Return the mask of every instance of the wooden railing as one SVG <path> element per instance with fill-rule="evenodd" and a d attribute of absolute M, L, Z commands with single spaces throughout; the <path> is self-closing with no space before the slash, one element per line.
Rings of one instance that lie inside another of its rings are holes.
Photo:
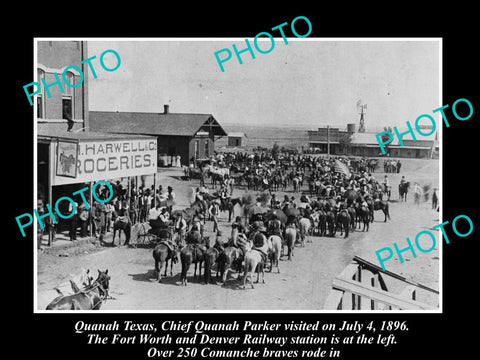
<path fill-rule="evenodd" d="M 439 294 L 438 291 L 409 280 L 397 274 L 387 271 L 367 261 L 356 256 L 353 260 L 332 282 L 332 289 L 325 302 L 324 309 L 329 310 L 433 310 L 438 308 L 422 302 L 417 301 L 417 290 L 421 289 L 432 293 Z M 388 291 L 383 275 L 390 276 L 407 284 L 405 288 L 398 294 L 393 293 Z"/>

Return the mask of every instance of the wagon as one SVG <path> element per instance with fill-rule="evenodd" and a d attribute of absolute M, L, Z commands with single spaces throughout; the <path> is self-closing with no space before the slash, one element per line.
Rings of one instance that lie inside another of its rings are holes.
<path fill-rule="evenodd" d="M 135 247 L 139 246 L 144 247 L 154 246 L 163 240 L 172 239 L 174 230 L 173 226 L 164 227 L 158 228 L 152 228 L 148 222 L 146 222 L 137 224 L 135 231 L 137 236 L 134 236 L 135 242 L 133 245 Z"/>

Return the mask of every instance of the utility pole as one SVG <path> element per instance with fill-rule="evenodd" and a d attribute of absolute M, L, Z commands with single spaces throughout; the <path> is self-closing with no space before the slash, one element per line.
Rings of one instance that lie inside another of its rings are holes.
<path fill-rule="evenodd" d="M 330 155 L 330 136 L 329 125 L 327 125 L 327 156 L 329 159 Z"/>

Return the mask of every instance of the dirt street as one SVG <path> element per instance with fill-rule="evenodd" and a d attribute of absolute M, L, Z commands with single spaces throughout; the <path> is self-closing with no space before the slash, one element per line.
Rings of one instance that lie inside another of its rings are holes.
<path fill-rule="evenodd" d="M 412 182 L 416 181 L 438 187 L 438 161 L 404 159 L 401 174 L 388 174 L 393 191 L 390 207 L 391 219 L 385 223 L 382 211 L 375 212 L 375 221 L 368 232 L 355 231 L 347 238 L 311 237 L 312 242 L 306 244 L 305 248 L 297 247 L 292 261 L 280 261 L 280 275 L 274 271 L 265 275 L 265 284 L 255 284 L 255 289 L 243 290 L 235 272 L 225 285 L 206 285 L 199 279 L 193 279 L 193 265 L 188 274 L 189 286 L 181 286 L 179 282 L 180 264 L 174 265 L 173 277 L 164 278 L 162 283 L 157 283 L 154 278 L 154 263 L 151 249 L 122 247 L 118 248 L 104 247 L 99 249 L 92 246 L 85 246 L 86 253 L 68 257 L 61 257 L 56 254 L 39 253 L 37 278 L 38 296 L 38 309 L 43 309 L 55 296 L 53 288 L 81 269 L 90 269 L 96 276 L 96 269 L 108 269 L 111 276 L 110 293 L 116 300 L 108 300 L 101 310 L 321 310 L 331 287 L 332 279 L 342 271 L 355 255 L 378 265 L 375 251 L 386 246 L 393 247 L 395 241 L 401 249 L 406 246 L 406 236 L 413 240 L 419 231 L 431 228 L 439 222 L 439 213 L 431 209 L 431 202 L 414 205 L 411 193 L 407 203 L 395 202 L 398 198 L 397 186 L 403 174 Z M 402 265 L 397 255 L 385 263 L 387 269 L 415 281 L 438 290 L 439 284 L 440 261 L 438 231 L 432 230 L 437 238 L 437 247 L 429 253 L 417 253 L 417 259 L 410 253 L 403 253 L 406 260 Z M 160 182 L 165 189 L 169 185 L 173 186 L 177 195 L 176 207 L 187 206 L 191 187 L 197 187 L 197 182 L 188 183 L 179 179 L 180 169 L 159 170 Z M 230 234 L 230 225 L 227 221 L 227 213 L 222 213 L 220 225 L 225 234 Z M 437 305 L 438 298 L 420 297 L 417 299 Z M 207 222 L 208 235 L 213 239 L 212 222 Z M 375 174 L 377 180 L 384 177 L 383 171 Z M 244 190 L 236 188 L 234 196 L 240 195 Z"/>

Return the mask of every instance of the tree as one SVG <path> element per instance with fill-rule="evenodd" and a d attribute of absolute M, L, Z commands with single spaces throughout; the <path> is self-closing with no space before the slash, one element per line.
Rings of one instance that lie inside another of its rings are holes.
<path fill-rule="evenodd" d="M 351 134 L 349 133 L 340 133 L 339 136 L 339 142 L 340 146 L 345 154 L 349 153 L 351 149 Z"/>
<path fill-rule="evenodd" d="M 275 161 L 278 161 L 278 156 L 280 149 L 279 145 L 275 142 L 272 147 L 271 153 L 273 158 L 274 158 Z"/>
<path fill-rule="evenodd" d="M 381 139 L 384 144 L 383 146 L 385 150 L 385 154 L 388 154 L 389 152 L 389 144 L 391 143 L 385 144 L 388 140 L 392 139 L 391 138 L 389 134 L 386 133 L 381 136 Z M 388 129 L 385 125 L 384 130 L 385 131 L 389 131 L 391 135 L 392 133 L 393 135 L 393 131 L 391 127 L 389 125 Z"/>

